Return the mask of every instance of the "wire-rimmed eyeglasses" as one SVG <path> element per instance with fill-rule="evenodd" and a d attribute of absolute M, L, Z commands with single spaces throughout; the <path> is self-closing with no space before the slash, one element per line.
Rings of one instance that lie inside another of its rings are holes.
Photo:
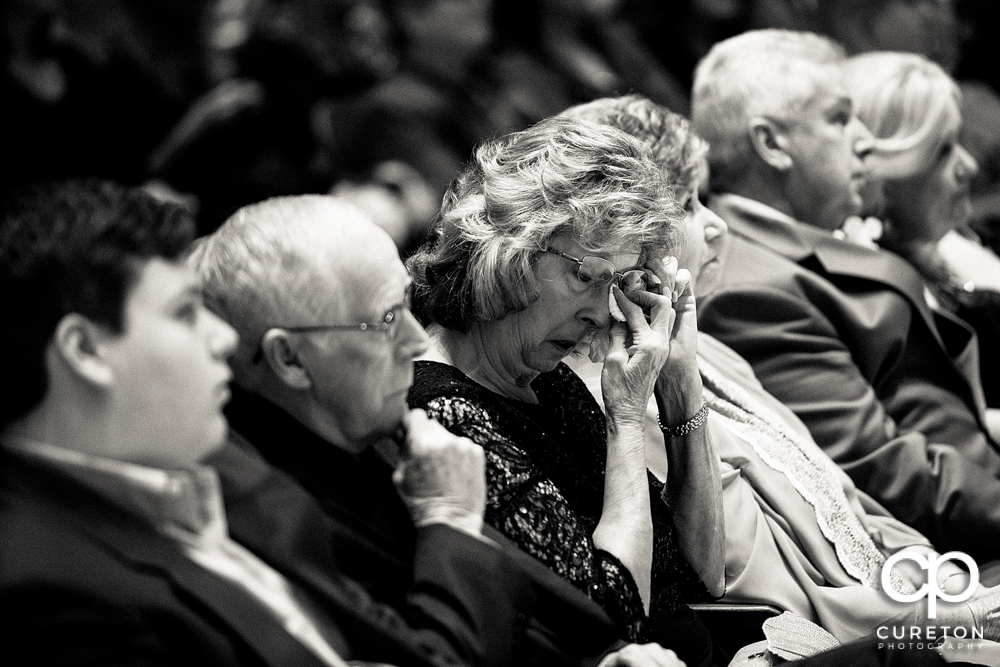
<path fill-rule="evenodd" d="M 268 327 L 262 335 L 251 361 L 255 364 L 259 363 L 263 357 L 263 339 L 271 330 L 280 329 L 292 333 L 311 333 L 327 331 L 355 331 L 384 333 L 389 340 L 394 339 L 398 330 L 398 325 L 403 315 L 403 310 L 408 308 L 408 302 L 387 311 L 380 322 L 365 322 L 349 324 L 324 324 L 301 326 L 288 326 L 276 325 Z"/>
<path fill-rule="evenodd" d="M 644 290 L 648 281 L 646 271 L 641 269 L 634 269 L 622 272 L 617 271 L 615 266 L 606 259 L 594 256 L 586 256 L 582 258 L 577 258 L 552 248 L 546 248 L 546 252 L 554 254 L 578 264 L 577 277 L 581 282 L 598 287 L 613 284 L 623 290 Z"/>

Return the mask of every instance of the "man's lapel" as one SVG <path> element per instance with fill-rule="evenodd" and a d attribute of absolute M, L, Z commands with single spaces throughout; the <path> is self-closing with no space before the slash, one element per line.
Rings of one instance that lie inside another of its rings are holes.
<path fill-rule="evenodd" d="M 799 264 L 804 264 L 808 258 L 815 258 L 829 277 L 862 279 L 884 285 L 904 296 L 919 314 L 938 343 L 947 351 L 938 329 L 934 314 L 925 301 L 923 282 L 916 270 L 904 260 L 891 252 L 871 249 L 848 241 L 837 239 L 824 230 L 803 223 L 777 219 L 781 214 L 776 211 L 774 216 L 765 215 L 767 208 L 760 204 L 760 210 L 743 208 L 741 200 L 724 196 L 712 202 L 714 208 L 727 222 L 734 233 L 766 247 Z"/>
<path fill-rule="evenodd" d="M 292 664 L 308 667 L 324 667 L 322 661 L 286 631 L 270 612 L 255 598 L 242 588 L 202 568 L 183 554 L 178 544 L 68 480 L 50 478 L 50 473 L 31 466 L 24 469 L 36 482 L 26 486 L 59 490 L 55 493 L 43 495 L 32 492 L 39 501 L 64 517 L 76 516 L 72 523 L 92 538 L 139 569 L 153 569 L 163 573 L 179 589 L 210 609 L 268 665 L 281 667 Z"/>

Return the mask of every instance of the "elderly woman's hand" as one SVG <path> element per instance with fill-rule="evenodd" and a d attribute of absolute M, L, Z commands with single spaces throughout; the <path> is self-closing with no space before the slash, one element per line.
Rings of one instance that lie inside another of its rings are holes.
<path fill-rule="evenodd" d="M 675 315 L 669 296 L 647 292 L 635 292 L 629 298 L 618 287 L 612 286 L 612 295 L 625 318 L 625 322 L 612 321 L 610 336 L 610 349 L 606 357 L 602 374 L 602 389 L 605 405 L 610 418 L 634 419 L 640 422 L 644 419 L 645 410 L 661 368 L 670 355 L 670 336 L 674 327 Z M 645 314 L 647 310 L 650 318 L 648 323 Z"/>
<path fill-rule="evenodd" d="M 650 294 L 658 294 L 670 301 L 675 316 L 669 336 L 670 350 L 668 358 L 661 368 L 657 384 L 657 393 L 663 424 L 674 425 L 684 423 L 698 412 L 703 402 L 702 387 L 697 358 L 697 339 L 698 335 L 696 305 L 690 273 L 687 269 L 679 269 L 677 259 L 673 257 L 647 260 L 646 267 L 651 273 L 649 290 Z"/>
<path fill-rule="evenodd" d="M 673 374 L 679 372 L 697 372 L 697 315 L 691 275 L 687 269 L 678 268 L 678 258 L 670 256 L 663 259 L 650 259 L 645 266 L 656 278 L 651 280 L 650 291 L 670 298 L 675 315 L 675 319 L 670 335 L 670 355 L 661 372 L 663 374 Z"/>
<path fill-rule="evenodd" d="M 656 643 L 638 644 L 633 643 L 625 646 L 621 649 L 606 656 L 597 667 L 685 667 L 685 663 L 681 660 L 677 656 L 672 650 L 666 649 Z"/>

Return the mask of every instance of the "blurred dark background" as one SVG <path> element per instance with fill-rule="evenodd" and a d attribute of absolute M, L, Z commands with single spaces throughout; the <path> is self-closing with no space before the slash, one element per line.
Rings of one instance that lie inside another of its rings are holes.
<path fill-rule="evenodd" d="M 2 5 L 4 57 L 2 143 L 6 184 L 71 176 L 101 176 L 147 187 L 196 209 L 203 233 L 213 230 L 237 207 L 272 195 L 338 191 L 371 210 L 404 248 L 419 239 L 444 190 L 477 142 L 490 136 L 518 130 L 569 105 L 598 96 L 637 92 L 686 114 L 693 66 L 715 41 L 758 26 L 807 29 L 832 35 L 852 53 L 875 49 L 914 50 L 935 59 L 959 80 L 964 90 L 964 142 L 980 163 L 974 228 L 997 250 L 1000 211 L 1000 77 L 995 0 L 356 0 L 7 0 Z"/>

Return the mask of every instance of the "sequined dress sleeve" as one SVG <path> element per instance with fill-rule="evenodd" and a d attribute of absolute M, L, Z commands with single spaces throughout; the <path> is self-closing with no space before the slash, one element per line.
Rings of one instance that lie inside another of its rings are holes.
<path fill-rule="evenodd" d="M 581 589 L 605 609 L 624 635 L 634 641 L 642 640 L 647 620 L 634 578 L 615 556 L 594 546 L 592 535 L 602 512 L 606 450 L 604 416 L 581 381 L 565 366 L 539 377 L 532 385 L 539 399 L 539 405 L 511 401 L 480 386 L 453 367 L 432 362 L 416 362 L 414 384 L 409 397 L 411 407 L 420 407 L 454 433 L 470 438 L 486 449 L 488 498 L 485 520 L 543 563 Z M 654 500 L 654 557 L 652 617 L 683 607 L 680 587 L 690 599 L 707 599 L 707 591 L 678 551 L 670 518 L 663 504 Z M 658 500 L 662 486 L 650 475 L 652 497 Z"/>

